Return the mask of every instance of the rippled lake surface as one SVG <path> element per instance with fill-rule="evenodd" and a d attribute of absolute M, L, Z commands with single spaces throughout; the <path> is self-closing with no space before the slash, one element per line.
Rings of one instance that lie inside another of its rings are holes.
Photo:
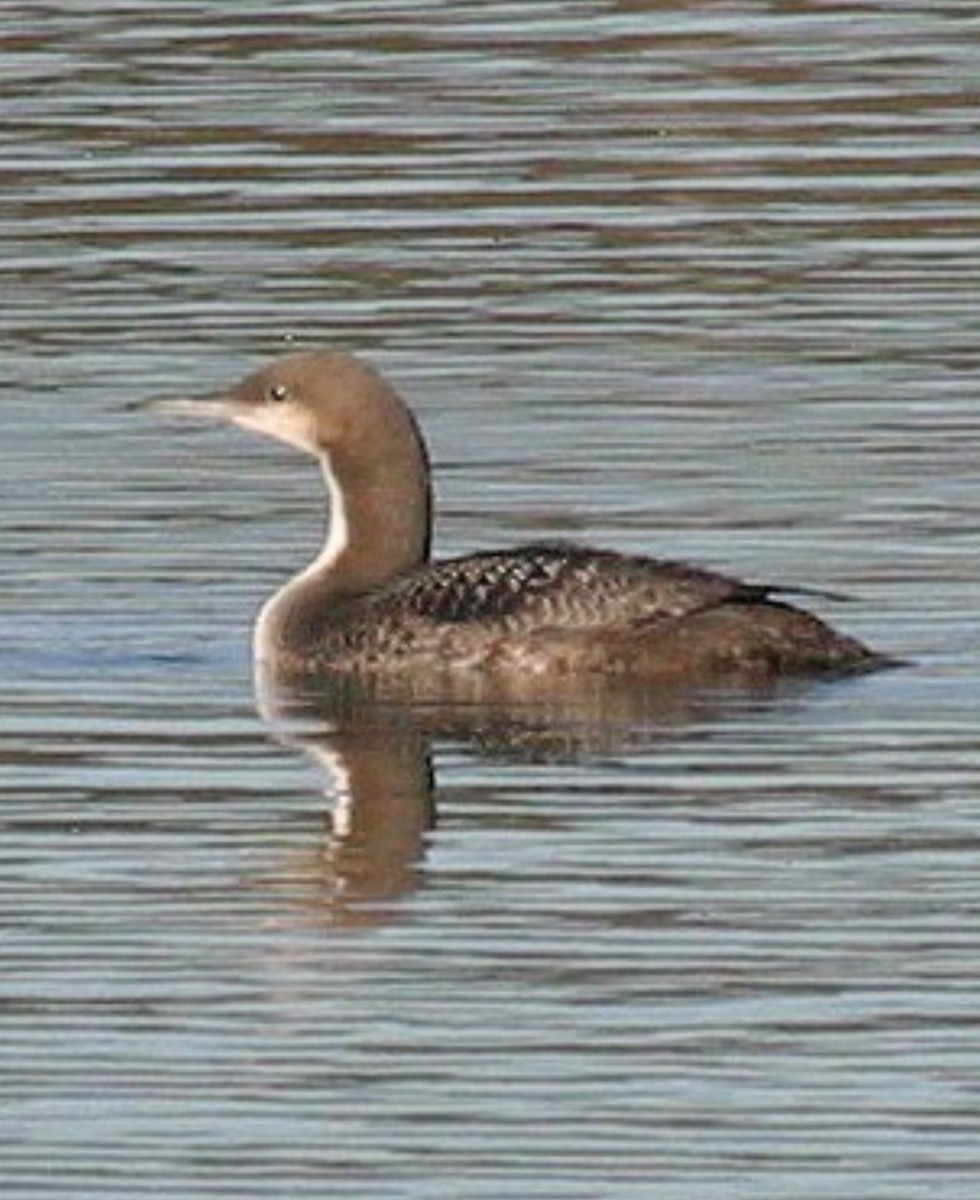
<path fill-rule="evenodd" d="M 384 0 L 225 4 L 53 1 L 0 11 L 0 137 L 3 393 L 0 408 L 2 895 L 0 1179 L 4 1196 L 615 1198 L 975 1198 L 980 1187 L 978 465 L 980 11 L 966 1 L 657 3 L 653 0 Z M 249 666 L 249 627 L 261 599 L 315 550 L 324 517 L 313 467 L 238 433 L 178 429 L 126 409 L 134 399 L 212 389 L 285 347 L 327 342 L 364 352 L 396 381 L 423 421 L 438 473 L 440 553 L 567 536 L 851 594 L 849 605 L 813 604 L 837 624 L 914 663 L 884 675 L 765 698 L 714 697 L 610 709 L 585 696 L 542 710 L 258 712 Z"/>

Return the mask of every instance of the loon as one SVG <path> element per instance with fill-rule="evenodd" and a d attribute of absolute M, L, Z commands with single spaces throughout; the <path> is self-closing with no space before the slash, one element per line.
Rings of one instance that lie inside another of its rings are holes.
<path fill-rule="evenodd" d="M 264 603 L 254 628 L 255 662 L 294 677 L 336 674 L 359 676 L 459 674 L 619 678 L 652 685 L 763 684 L 791 677 L 848 675 L 872 670 L 891 661 L 779 597 L 810 590 L 753 584 L 683 563 L 555 540 L 431 561 L 432 499 L 428 450 L 411 411 L 386 379 L 362 359 L 345 351 L 315 349 L 282 354 L 225 392 L 205 399 L 158 403 L 159 408 L 229 422 L 286 443 L 318 459 L 331 503 L 327 536 L 319 556 Z"/>

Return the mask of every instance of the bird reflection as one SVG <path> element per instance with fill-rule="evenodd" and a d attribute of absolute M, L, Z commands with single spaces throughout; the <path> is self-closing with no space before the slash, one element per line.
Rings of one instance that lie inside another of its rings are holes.
<path fill-rule="evenodd" d="M 598 683 L 561 691 L 553 680 L 533 679 L 505 686 L 482 679 L 461 680 L 448 687 L 445 679 L 361 681 L 348 676 L 324 676 L 298 682 L 263 672 L 256 678 L 257 705 L 277 741 L 303 751 L 323 770 L 330 807 L 324 840 L 316 852 L 290 864 L 289 874 L 322 916 L 334 924 L 360 925 L 386 921 L 399 901 L 421 886 L 427 840 L 437 820 L 433 748 L 442 744 L 461 745 L 482 756 L 503 761 L 572 762 L 644 748 L 665 737 L 673 741 L 736 706 L 760 702 L 760 694 L 681 693 Z"/>
<path fill-rule="evenodd" d="M 267 678 L 257 688 L 258 708 L 279 743 L 302 750 L 322 771 L 328 803 L 324 839 L 314 851 L 294 858 L 286 868 L 291 882 L 303 884 L 303 898 L 334 923 L 357 926 L 384 920 L 392 903 L 416 889 L 427 835 L 436 822 L 430 741 L 408 711 L 370 703 L 346 680 L 322 679 L 313 687 L 272 686 Z"/>

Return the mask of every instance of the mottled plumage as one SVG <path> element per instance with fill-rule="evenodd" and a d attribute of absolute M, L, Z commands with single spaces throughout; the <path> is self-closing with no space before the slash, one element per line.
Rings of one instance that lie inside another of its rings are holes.
<path fill-rule="evenodd" d="M 266 603 L 256 625 L 255 651 L 263 668 L 288 674 L 338 672 L 435 677 L 473 671 L 519 679 L 541 675 L 629 677 L 653 683 L 759 682 L 790 675 L 844 673 L 870 669 L 886 660 L 802 610 L 771 598 L 778 591 L 686 565 L 563 543 L 543 543 L 430 563 L 431 501 L 427 453 L 413 417 L 396 392 L 374 370 L 349 354 L 312 351 L 283 356 L 198 410 L 287 442 L 319 459 L 331 499 L 331 528 L 322 555 Z"/>
<path fill-rule="evenodd" d="M 293 670 L 350 670 L 369 673 L 451 672 L 460 669 L 505 672 L 640 676 L 661 682 L 682 682 L 696 660 L 699 678 L 723 680 L 740 677 L 761 682 L 788 672 L 829 673 L 870 667 L 875 658 L 852 639 L 837 634 L 809 614 L 771 598 L 774 589 L 686 565 L 564 543 L 544 543 L 429 563 L 370 592 L 333 601 L 330 622 L 322 621 L 323 603 L 315 603 L 307 618 L 302 602 L 295 605 L 292 615 L 303 623 L 286 631 L 284 643 L 304 646 L 302 657 L 294 660 L 288 649 L 280 650 L 279 663 Z"/>
<path fill-rule="evenodd" d="M 503 621 L 510 629 L 533 630 L 553 623 L 572 629 L 645 618 L 651 620 L 675 617 L 690 611 L 733 598 L 760 599 L 767 591 L 736 580 L 681 564 L 616 553 L 570 543 L 555 542 L 528 545 L 509 550 L 479 553 L 428 565 L 385 588 L 378 598 L 379 613 L 402 607 L 420 617 L 439 622 Z"/>

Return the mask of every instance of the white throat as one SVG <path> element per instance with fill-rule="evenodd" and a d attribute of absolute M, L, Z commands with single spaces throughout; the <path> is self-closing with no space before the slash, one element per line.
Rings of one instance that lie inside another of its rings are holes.
<path fill-rule="evenodd" d="M 328 534 L 322 552 L 306 571 L 317 570 L 333 565 L 349 546 L 349 526 L 347 516 L 345 499 L 334 472 L 328 455 L 323 455 L 322 468 L 329 499 L 329 521 Z"/>
<path fill-rule="evenodd" d="M 322 457 L 322 468 L 329 499 L 329 522 L 326 540 L 319 554 L 306 568 L 290 580 L 267 600 L 260 611 L 254 627 L 253 640 L 253 654 L 256 662 L 273 657 L 277 649 L 275 632 L 277 613 L 281 604 L 288 603 L 292 593 L 314 577 L 330 571 L 349 546 L 349 527 L 344 496 L 333 470 L 328 455 Z"/>

